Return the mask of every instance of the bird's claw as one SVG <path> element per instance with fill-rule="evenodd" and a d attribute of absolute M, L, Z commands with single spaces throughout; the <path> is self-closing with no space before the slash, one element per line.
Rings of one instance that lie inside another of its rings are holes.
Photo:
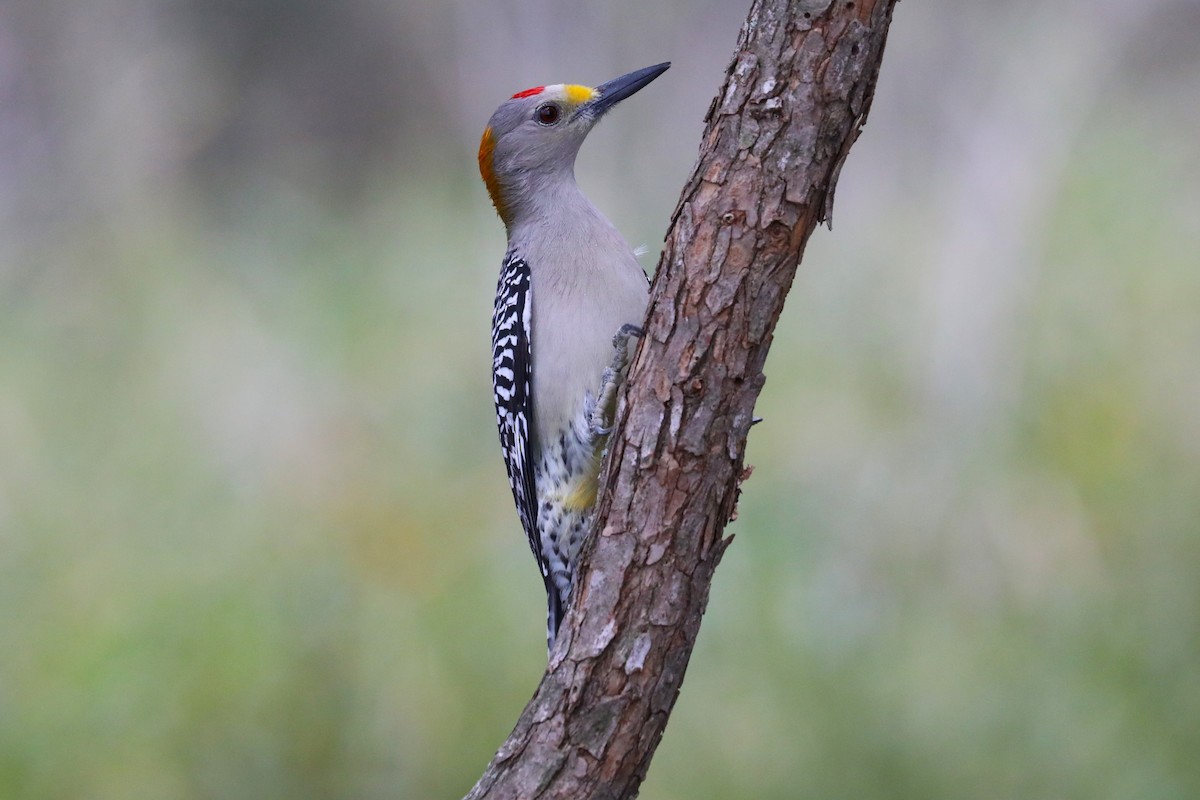
<path fill-rule="evenodd" d="M 643 329 L 635 324 L 627 323 L 622 326 L 614 336 L 612 340 L 613 347 L 619 350 L 623 350 L 627 345 L 628 341 L 631 337 L 636 338 L 641 338 L 644 334 Z"/>
<path fill-rule="evenodd" d="M 613 424 L 606 425 L 605 415 L 607 410 L 615 404 L 616 391 L 628 362 L 628 344 L 630 337 L 643 337 L 643 331 L 639 326 L 632 324 L 624 324 L 613 337 L 612 342 L 615 351 L 612 362 L 604 371 L 598 396 L 589 416 L 589 430 L 595 438 L 607 437 L 612 432 Z"/>
<path fill-rule="evenodd" d="M 605 424 L 605 410 L 611 398 L 615 394 L 616 376 L 611 366 L 606 368 L 603 374 L 599 396 L 592 406 L 589 416 L 588 423 L 589 430 L 593 437 L 597 438 L 606 436 L 611 433 L 612 427 Z"/>

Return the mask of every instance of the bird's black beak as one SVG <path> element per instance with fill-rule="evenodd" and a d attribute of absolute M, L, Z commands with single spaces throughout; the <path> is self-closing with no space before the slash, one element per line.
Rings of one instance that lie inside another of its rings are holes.
<path fill-rule="evenodd" d="M 595 88 L 597 96 L 586 104 L 582 110 L 598 118 L 619 102 L 635 93 L 650 83 L 670 67 L 669 61 L 632 72 L 609 81 Z"/>

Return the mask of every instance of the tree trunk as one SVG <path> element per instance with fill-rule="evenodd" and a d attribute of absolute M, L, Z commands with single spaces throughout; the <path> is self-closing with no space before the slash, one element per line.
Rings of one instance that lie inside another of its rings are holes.
<path fill-rule="evenodd" d="M 713 572 L 730 540 L 721 536 L 726 523 L 735 515 L 746 440 L 773 331 L 809 235 L 830 214 L 837 174 L 869 111 L 894 1 L 754 0 L 722 89 L 708 111 L 699 159 L 673 216 L 653 286 L 644 337 L 630 368 L 609 450 L 591 538 L 585 546 L 570 608 L 540 687 L 468 798 L 630 798 L 636 796 L 678 694 L 708 598 Z"/>

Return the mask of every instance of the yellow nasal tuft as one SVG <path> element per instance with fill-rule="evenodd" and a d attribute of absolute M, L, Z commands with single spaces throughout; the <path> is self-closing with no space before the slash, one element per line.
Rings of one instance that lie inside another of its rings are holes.
<path fill-rule="evenodd" d="M 569 84 L 564 86 L 564 93 L 568 101 L 575 105 L 584 103 L 594 98 L 596 94 L 595 90 L 589 87 L 581 85 Z"/>

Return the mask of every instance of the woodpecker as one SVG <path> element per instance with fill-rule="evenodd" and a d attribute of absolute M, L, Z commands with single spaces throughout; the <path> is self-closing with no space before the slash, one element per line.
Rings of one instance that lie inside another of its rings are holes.
<path fill-rule="evenodd" d="M 649 84 L 670 66 L 669 62 L 634 71 L 593 88 L 572 83 L 541 86 L 516 93 L 494 112 L 482 136 L 478 156 L 481 175 L 497 212 L 507 229 L 507 250 L 500 269 L 492 325 L 493 392 L 503 456 L 518 515 L 540 570 L 548 597 L 547 646 L 551 649 L 570 599 L 578 552 L 588 529 L 598 489 L 598 474 L 615 407 L 615 393 L 646 309 L 649 282 L 630 245 L 579 189 L 574 174 L 575 157 L 588 133 L 610 108 Z"/>

